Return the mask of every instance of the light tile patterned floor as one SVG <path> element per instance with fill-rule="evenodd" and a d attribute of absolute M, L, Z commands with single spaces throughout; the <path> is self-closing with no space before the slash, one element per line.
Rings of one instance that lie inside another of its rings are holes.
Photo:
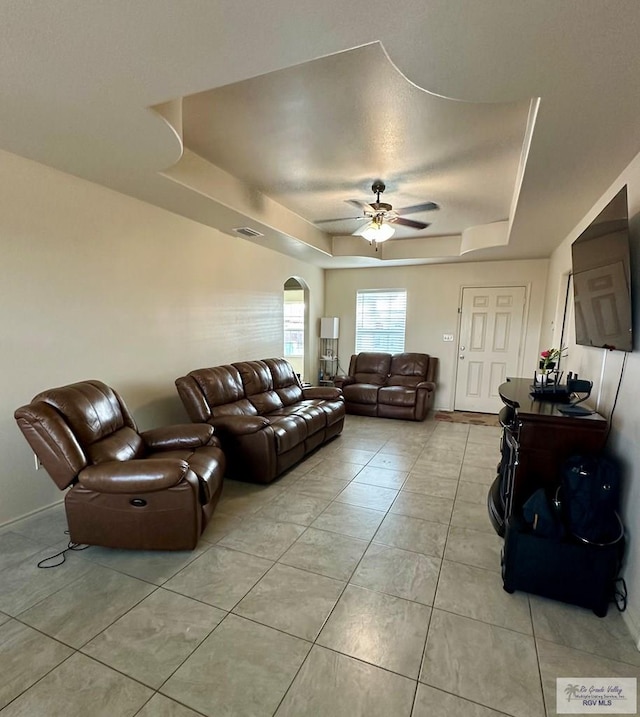
<path fill-rule="evenodd" d="M 228 482 L 217 510 L 196 551 L 185 553 L 145 553 L 97 548 L 71 553 L 63 567 L 40 571 L 35 563 L 66 544 L 64 510 L 59 506 L 0 530 L 0 712 L 1 716 L 183 717 L 228 715 L 294 717 L 548 717 L 555 714 L 555 677 L 608 675 L 640 677 L 640 655 L 615 607 L 604 620 L 583 609 L 520 593 L 504 593 L 500 576 L 501 539 L 492 531 L 486 512 L 486 494 L 498 460 L 499 428 L 430 421 L 418 423 L 348 416 L 343 434 L 268 487 Z"/>

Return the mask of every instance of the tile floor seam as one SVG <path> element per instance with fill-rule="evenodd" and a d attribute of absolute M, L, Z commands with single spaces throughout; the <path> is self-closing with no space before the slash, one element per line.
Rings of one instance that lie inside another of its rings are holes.
<path fill-rule="evenodd" d="M 640 665 L 628 661 L 621 657 L 612 657 L 606 654 L 590 651 L 580 647 L 576 647 L 552 640 L 543 638 L 534 638 L 536 641 L 536 646 L 538 642 L 548 643 L 552 645 L 562 647 L 566 649 L 584 654 L 589 656 L 603 659 L 627 665 L 639 671 L 640 675 Z"/>
<path fill-rule="evenodd" d="M 15 696 L 5 705 L 0 709 L 0 713 L 3 711 L 25 693 L 33 688 L 44 679 L 52 672 L 57 669 L 75 655 L 79 651 L 74 648 L 74 651 L 60 662 L 54 666 L 34 682 Z"/>
<path fill-rule="evenodd" d="M 231 612 L 227 612 L 217 625 L 214 626 L 209 632 L 198 644 L 175 668 L 157 688 L 155 688 L 156 693 L 173 700 L 197 712 L 194 707 L 185 704 L 173 697 L 161 692 L 162 689 L 169 681 L 188 660 L 193 657 L 196 652 L 211 635 L 232 615 L 235 617 L 248 620 L 263 627 L 270 627 L 249 618 L 244 617 Z M 270 628 L 289 636 L 290 634 L 276 628 Z M 304 638 L 297 638 L 302 640 Z"/>
<path fill-rule="evenodd" d="M 4 610 L 4 613 L 16 619 L 21 615 L 31 609 L 36 607 L 48 599 L 65 589 L 69 587 L 74 583 L 80 580 L 84 576 L 81 575 L 64 584 L 59 588 L 21 611 L 15 615 L 12 615 Z M 31 558 L 27 558 L 18 564 L 20 565 L 27 562 Z M 54 568 L 42 568 L 45 569 L 56 569 Z M 47 558 L 42 559 L 47 561 Z"/>
<path fill-rule="evenodd" d="M 449 609 L 434 605 L 432 609 L 458 617 L 473 620 L 479 623 L 493 627 L 497 627 L 503 630 L 507 630 L 522 636 L 528 637 L 535 641 L 533 633 L 524 632 L 520 630 L 490 621 L 486 619 L 475 617 L 454 611 Z"/>
<path fill-rule="evenodd" d="M 545 715 L 549 715 L 550 708 L 547 708 L 547 701 L 544 688 L 544 681 L 542 675 L 542 665 L 541 665 L 538 642 L 534 634 L 534 646 L 536 658 L 536 663 L 538 671 L 538 677 L 542 699 L 543 710 Z M 529 605 L 530 617 L 532 624 L 532 630 L 534 630 L 533 612 L 530 600 L 528 600 Z"/>

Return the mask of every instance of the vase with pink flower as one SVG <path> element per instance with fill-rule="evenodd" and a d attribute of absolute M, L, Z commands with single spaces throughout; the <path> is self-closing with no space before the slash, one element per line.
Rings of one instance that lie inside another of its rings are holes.
<path fill-rule="evenodd" d="M 536 372 L 535 379 L 536 384 L 544 386 L 549 386 L 559 383 L 561 375 L 556 367 L 559 359 L 565 357 L 566 346 L 558 348 L 552 348 L 546 349 L 540 352 L 539 367 L 539 372 Z"/>

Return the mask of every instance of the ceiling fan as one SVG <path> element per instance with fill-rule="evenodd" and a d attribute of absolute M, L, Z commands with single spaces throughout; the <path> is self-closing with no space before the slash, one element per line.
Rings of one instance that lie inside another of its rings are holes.
<path fill-rule="evenodd" d="M 363 214 L 356 217 L 337 218 L 316 221 L 317 224 L 341 221 L 362 221 L 367 220 L 367 224 L 358 228 L 352 235 L 361 236 L 375 244 L 385 241 L 394 235 L 395 230 L 392 224 L 396 224 L 420 230 L 428 227 L 429 223 L 420 222 L 404 218 L 406 214 L 437 210 L 439 206 L 433 202 L 429 202 L 400 209 L 394 210 L 391 204 L 379 200 L 386 187 L 382 180 L 375 180 L 372 186 L 372 190 L 376 196 L 376 201 L 369 203 L 359 200 L 345 200 L 350 204 L 362 209 Z"/>

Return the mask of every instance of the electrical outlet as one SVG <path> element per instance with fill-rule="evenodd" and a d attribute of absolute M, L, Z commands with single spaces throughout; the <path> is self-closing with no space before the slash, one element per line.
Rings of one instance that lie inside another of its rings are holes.
<path fill-rule="evenodd" d="M 452 334 L 443 334 L 443 341 L 446 342 L 453 342 L 454 340 L 454 335 Z"/>

